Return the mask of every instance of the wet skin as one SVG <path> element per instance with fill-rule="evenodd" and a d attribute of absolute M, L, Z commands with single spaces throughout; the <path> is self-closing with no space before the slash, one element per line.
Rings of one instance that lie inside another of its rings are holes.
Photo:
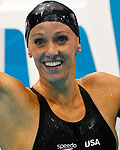
<path fill-rule="evenodd" d="M 62 81 L 72 75 L 72 78 L 74 78 L 75 71 L 76 53 L 77 49 L 78 51 L 78 46 L 80 49 L 79 39 L 73 32 L 69 27 L 61 23 L 51 22 L 44 22 L 46 23 L 42 23 L 34 27 L 30 33 L 28 44 L 29 56 L 33 56 L 34 60 L 39 72 L 40 76 L 45 79 L 49 81 L 51 81 L 55 80 L 55 81 L 63 79 L 62 80 Z M 48 67 L 44 64 L 46 63 L 55 62 L 57 61 L 61 64 L 59 66 L 53 67 Z"/>
<path fill-rule="evenodd" d="M 28 56 L 33 57 L 40 76 L 39 81 L 32 86 L 45 97 L 49 105 L 54 113 L 59 117 L 64 120 L 71 122 L 75 122 L 81 120 L 84 116 L 86 111 L 84 105 L 79 89 L 78 84 L 84 87 L 88 92 L 99 110 L 109 125 L 113 132 L 117 141 L 117 137 L 115 129 L 115 124 L 117 115 L 120 108 L 120 78 L 114 76 L 109 74 L 103 73 L 93 73 L 75 81 L 76 50 L 81 51 L 81 49 L 78 38 L 70 28 L 63 24 L 56 22 L 46 22 L 38 25 L 33 28 L 30 33 L 28 44 Z M 38 100 L 36 95 L 29 89 L 23 86 L 24 85 L 14 78 L 9 76 L 4 73 L 0 73 L 0 147 L 6 150 L 32 150 L 36 135 L 39 123 L 39 114 L 40 110 Z"/>

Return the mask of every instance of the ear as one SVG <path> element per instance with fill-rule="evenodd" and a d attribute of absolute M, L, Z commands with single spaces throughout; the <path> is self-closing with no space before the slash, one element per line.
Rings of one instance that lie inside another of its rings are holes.
<path fill-rule="evenodd" d="M 81 52 L 81 44 L 78 48 L 78 52 Z"/>
<path fill-rule="evenodd" d="M 32 55 L 29 49 L 28 50 L 28 55 L 31 59 L 32 57 Z"/>
<path fill-rule="evenodd" d="M 77 51 L 80 52 L 81 52 L 81 46 L 78 36 L 77 38 Z"/>
<path fill-rule="evenodd" d="M 78 52 L 81 52 L 81 45 L 79 43 L 78 49 L 77 47 Z"/>

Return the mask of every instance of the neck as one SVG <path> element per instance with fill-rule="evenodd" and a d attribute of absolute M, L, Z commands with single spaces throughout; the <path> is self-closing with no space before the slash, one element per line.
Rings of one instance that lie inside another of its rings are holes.
<path fill-rule="evenodd" d="M 37 91 L 41 93 L 46 99 L 51 101 L 51 102 L 56 104 L 67 105 L 65 106 L 72 104 L 72 102 L 75 98 L 77 95 L 79 91 L 79 88 L 77 83 L 75 79 L 71 81 L 68 79 L 64 81 L 60 81 L 52 82 L 52 83 L 45 80 L 46 79 L 41 78 L 40 79 L 36 85 L 37 85 L 36 87 Z"/>

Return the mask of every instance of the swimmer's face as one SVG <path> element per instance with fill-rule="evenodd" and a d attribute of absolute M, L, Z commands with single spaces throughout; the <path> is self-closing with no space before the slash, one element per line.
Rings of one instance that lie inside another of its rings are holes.
<path fill-rule="evenodd" d="M 69 78 L 69 76 L 75 76 L 76 55 L 76 51 L 79 50 L 80 52 L 81 48 L 79 43 L 79 39 L 71 29 L 67 26 L 61 23 L 57 22 L 45 22 L 37 25 L 32 29 L 29 36 L 28 45 L 28 52 L 29 56 L 34 58 L 35 63 L 40 75 L 40 76 L 49 81 L 52 81 L 63 80 L 67 78 Z"/>

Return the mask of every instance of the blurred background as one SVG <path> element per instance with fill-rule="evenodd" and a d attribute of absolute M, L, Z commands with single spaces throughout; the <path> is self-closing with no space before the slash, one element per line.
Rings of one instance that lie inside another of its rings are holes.
<path fill-rule="evenodd" d="M 79 27 L 80 31 L 82 51 L 77 54 L 76 74 L 76 78 L 80 78 L 88 74 L 96 71 L 100 71 L 109 73 L 115 75 L 119 77 L 120 75 L 120 0 L 76 0 L 72 1 L 68 0 L 57 0 L 63 3 L 69 7 L 75 12 L 78 19 Z M 22 0 L 18 1 L 14 0 L 0 0 L 0 71 L 5 72 L 13 76 L 22 82 L 25 86 L 29 87 L 33 85 L 38 79 L 38 73 L 35 67 L 32 59 L 28 58 L 27 54 L 27 50 L 24 39 L 25 23 L 25 19 L 29 11 L 42 1 L 40 0 Z M 120 142 L 120 120 L 118 118 L 116 127 L 119 137 Z"/>

